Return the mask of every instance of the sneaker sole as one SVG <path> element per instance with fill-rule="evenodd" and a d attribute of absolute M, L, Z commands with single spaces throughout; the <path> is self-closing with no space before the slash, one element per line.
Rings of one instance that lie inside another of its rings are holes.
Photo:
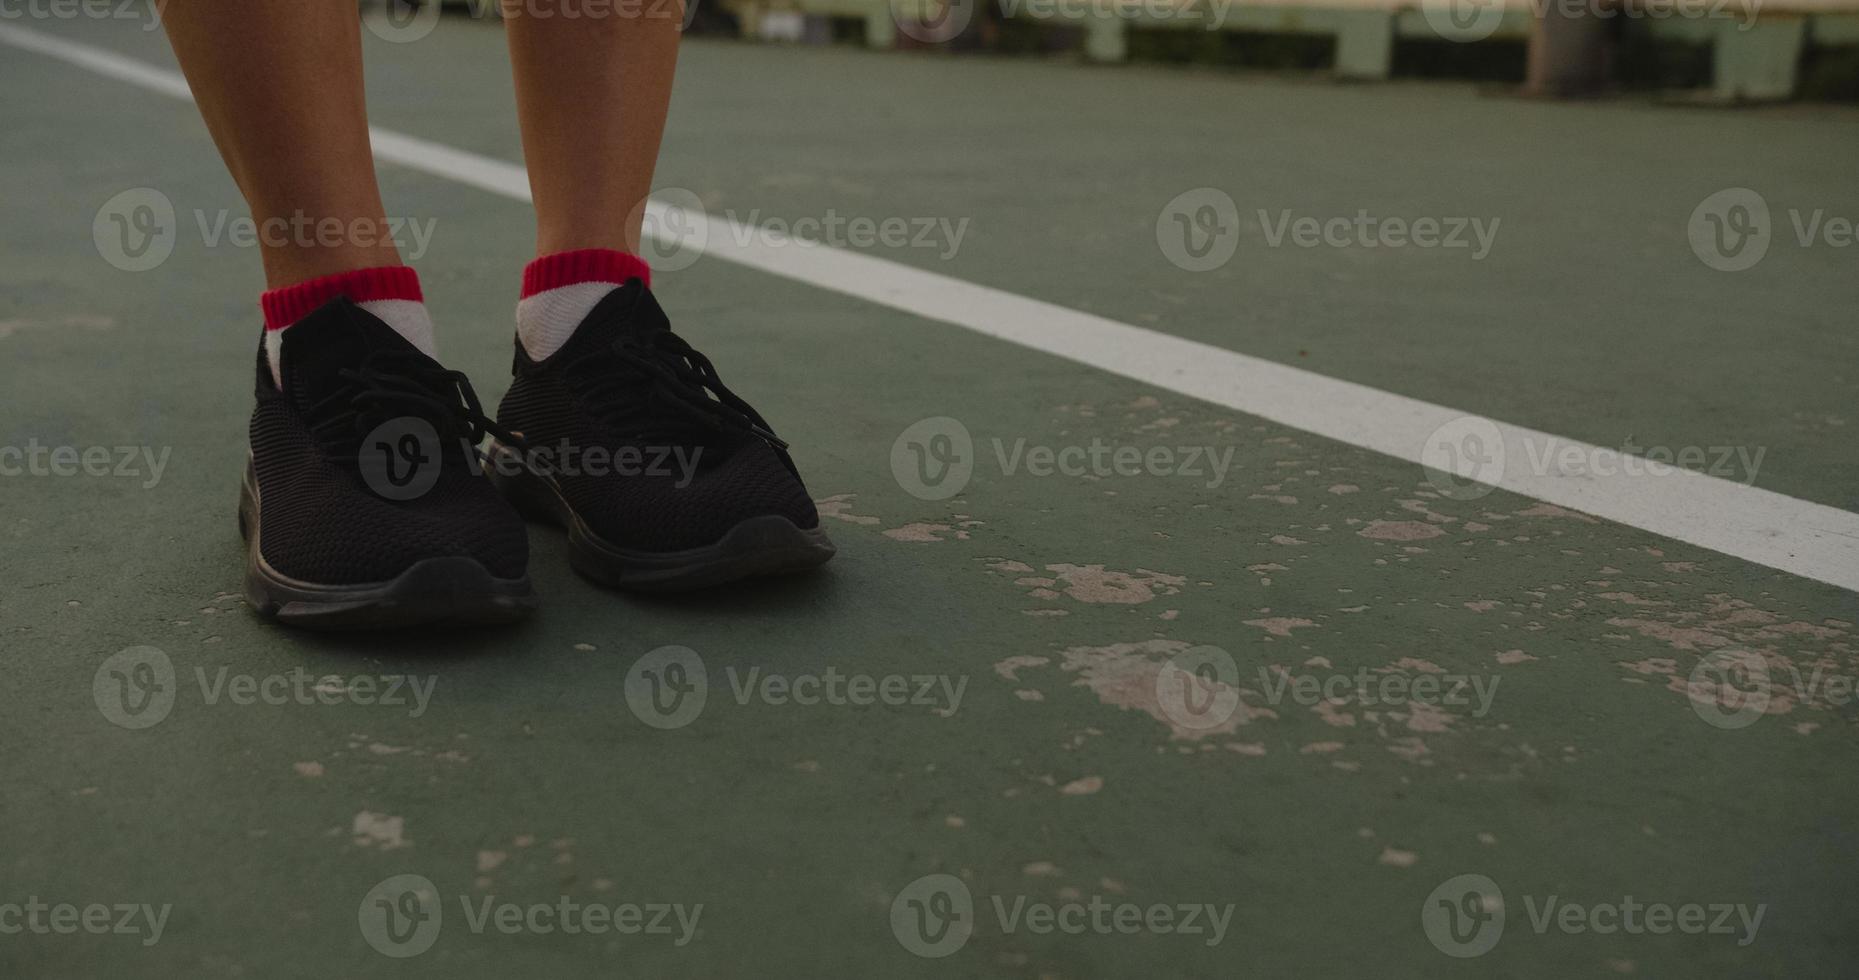
<path fill-rule="evenodd" d="M 332 585 L 296 580 L 273 569 L 262 557 L 258 532 L 260 504 L 250 466 L 242 483 L 238 515 L 240 532 L 247 544 L 244 598 L 259 614 L 287 625 L 311 629 L 340 630 L 386 629 L 425 625 L 478 625 L 508 623 L 526 618 L 538 605 L 529 578 L 499 579 L 475 559 L 464 556 L 435 557 L 417 562 L 389 581 L 351 585 Z"/>
<path fill-rule="evenodd" d="M 583 576 L 603 586 L 636 592 L 673 593 L 703 589 L 749 578 L 799 573 L 822 566 L 836 554 L 836 549 L 822 528 L 803 529 L 782 515 L 764 515 L 743 520 L 713 544 L 676 552 L 654 552 L 619 547 L 601 538 L 568 504 L 552 482 L 529 471 L 507 476 L 493 467 L 487 471 L 493 483 L 525 518 L 567 529 L 571 566 Z M 492 445 L 492 457 L 508 450 Z"/>

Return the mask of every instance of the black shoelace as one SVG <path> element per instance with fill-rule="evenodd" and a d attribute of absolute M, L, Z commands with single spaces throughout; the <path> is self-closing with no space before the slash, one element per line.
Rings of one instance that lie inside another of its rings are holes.
<path fill-rule="evenodd" d="M 333 459 L 355 463 L 362 448 L 361 440 L 380 425 L 396 418 L 419 418 L 431 424 L 442 445 L 454 439 L 468 452 L 473 452 L 487 433 L 506 445 L 520 446 L 523 442 L 483 413 L 481 404 L 464 372 L 446 370 L 417 352 L 389 348 L 371 351 L 357 368 L 341 368 L 337 375 L 345 384 L 309 407 L 310 431 Z"/>
<path fill-rule="evenodd" d="M 644 424 L 662 423 L 669 412 L 712 431 L 744 434 L 763 440 L 780 451 L 789 447 L 748 403 L 732 392 L 722 382 L 710 360 L 670 330 L 660 329 L 626 334 L 568 366 L 570 372 L 585 368 L 590 381 L 582 394 L 610 425 L 623 429 L 629 421 Z M 638 399 L 643 385 L 645 404 Z M 648 437 L 653 433 L 641 432 L 635 434 Z"/>

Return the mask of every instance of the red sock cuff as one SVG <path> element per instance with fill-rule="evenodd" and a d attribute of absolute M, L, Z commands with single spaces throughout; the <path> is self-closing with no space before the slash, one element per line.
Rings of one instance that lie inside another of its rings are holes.
<path fill-rule="evenodd" d="M 267 330 L 279 330 L 291 325 L 338 296 L 345 296 L 356 304 L 384 300 L 405 300 L 424 302 L 417 274 L 410 266 L 392 266 L 350 271 L 322 277 L 298 284 L 262 293 L 260 299 Z"/>
<path fill-rule="evenodd" d="M 605 282 L 621 285 L 634 278 L 641 279 L 649 288 L 651 280 L 651 270 L 644 260 L 633 254 L 609 249 L 583 249 L 552 254 L 532 261 L 524 268 L 521 298 L 528 298 L 540 292 L 586 282 Z"/>

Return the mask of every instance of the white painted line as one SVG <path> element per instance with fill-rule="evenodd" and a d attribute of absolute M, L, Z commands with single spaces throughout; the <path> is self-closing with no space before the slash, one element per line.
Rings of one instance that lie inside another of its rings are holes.
<path fill-rule="evenodd" d="M 1505 464 L 1470 474 L 1475 481 L 1859 593 L 1859 515 L 1688 470 L 1661 476 L 1558 466 L 1553 460 L 1568 453 L 1591 462 L 1614 451 L 1514 425 L 1467 418 L 1467 413 L 1115 321 L 859 253 L 815 245 L 778 247 L 734 221 L 685 212 L 685 225 L 703 245 L 704 253 L 769 273 L 970 330 L 1414 464 L 1439 460 L 1441 427 L 1456 440 L 1463 430 L 1482 431 L 1502 442 Z M 372 138 L 378 158 L 517 200 L 531 199 L 522 166 L 375 127 Z M 20 27 L 0 24 L 0 41 L 171 96 L 191 98 L 183 78 L 175 72 Z M 672 228 L 663 202 L 653 202 L 650 229 Z"/>

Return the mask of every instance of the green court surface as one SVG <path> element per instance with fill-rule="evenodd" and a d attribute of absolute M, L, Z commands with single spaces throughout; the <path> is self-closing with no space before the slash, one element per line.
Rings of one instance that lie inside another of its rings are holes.
<path fill-rule="evenodd" d="M 415 636 L 331 636 L 280 631 L 243 608 L 235 508 L 257 331 L 258 255 L 209 233 L 245 211 L 191 104 L 0 42 L 3 238 L 0 256 L 0 446 L 149 447 L 136 475 L 0 476 L 0 632 L 7 666 L 0 859 L 0 977 L 1000 976 L 1005 977 L 1847 977 L 1857 958 L 1859 601 L 1851 591 L 1504 491 L 1458 500 L 1417 465 L 707 254 L 657 283 L 675 323 L 790 440 L 841 554 L 821 575 L 672 602 L 605 593 L 570 573 L 560 533 L 532 530 L 541 613 L 517 629 Z M 1458 85 L 1337 86 L 1247 76 L 692 41 L 686 43 L 658 184 L 749 224 L 839 215 L 965 223 L 961 241 L 866 250 L 897 263 L 1601 446 L 1738 448 L 1760 465 L 1732 478 L 1812 504 L 1859 511 L 1859 248 L 1795 239 L 1788 213 L 1859 218 L 1859 112 L 1821 107 L 1732 112 L 1505 100 Z M 533 237 L 525 203 L 427 173 L 383 166 L 389 213 L 432 224 L 420 269 L 446 357 L 492 404 L 507 385 L 511 307 Z M 499 161 L 520 159 L 501 38 L 495 24 L 448 20 L 428 39 L 369 47 L 374 124 Z M 1270 246 L 1272 222 L 1357 213 L 1498 220 L 1491 251 Z M 1686 241 L 1697 203 L 1736 186 L 1760 191 L 1778 223 L 1767 257 L 1744 273 L 1710 269 Z M 1176 195 L 1206 186 L 1238 202 L 1238 253 L 1212 272 L 1184 270 L 1158 246 L 1157 217 Z M 104 260 L 92 227 L 114 195 L 157 188 L 179 214 L 173 255 L 146 272 Z M 943 500 L 893 469 L 893 446 L 914 423 L 947 416 L 973 436 L 972 479 Z M 1096 445 L 1226 459 L 1225 471 L 1037 475 L 1017 448 Z M 28 28 L 172 70 L 164 38 L 135 22 L 47 22 Z M 150 905 L 163 927 L 8 931 L 33 905 Z M 1223 715 L 1182 714 L 1174 666 L 1210 646 L 1232 659 Z M 1724 717 L 1693 675 L 1721 659 L 1763 665 L 1765 711 Z M 707 693 L 700 712 L 659 728 L 636 680 L 668 677 L 666 646 Z M 426 878 L 439 915 L 396 891 L 401 874 Z M 663 930 L 599 928 L 613 908 L 633 909 Z M 426 911 L 426 933 L 396 931 L 401 911 Z M 830 680 L 843 698 L 795 700 Z"/>

